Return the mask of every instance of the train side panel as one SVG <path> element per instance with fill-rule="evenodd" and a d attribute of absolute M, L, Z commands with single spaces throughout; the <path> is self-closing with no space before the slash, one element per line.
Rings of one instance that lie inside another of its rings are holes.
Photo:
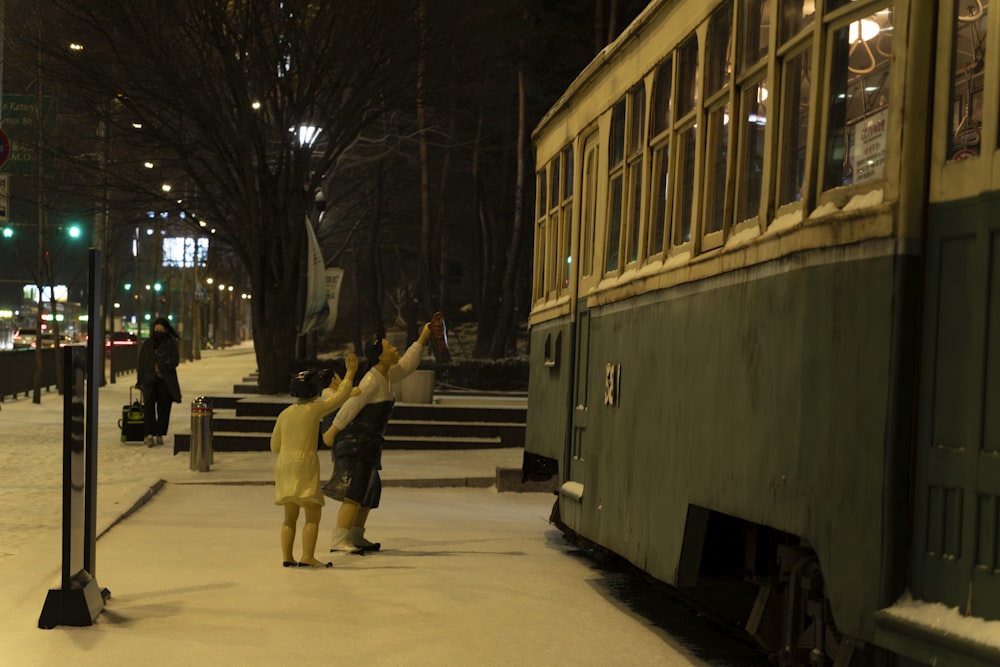
<path fill-rule="evenodd" d="M 563 470 L 567 439 L 568 414 L 570 407 L 573 372 L 572 341 L 572 329 L 568 315 L 533 326 L 531 330 L 527 425 L 525 451 L 531 455 L 550 459 L 557 472 Z M 545 465 L 526 461 L 525 471 L 529 473 L 548 473 Z"/>
<path fill-rule="evenodd" d="M 891 243 L 873 243 L 850 248 L 817 251 L 751 269 L 671 290 L 651 293 L 629 303 L 591 310 L 589 395 L 605 396 L 608 364 L 619 369 L 614 405 L 591 403 L 581 450 L 588 464 L 583 469 L 581 500 L 563 496 L 562 506 L 580 502 L 582 519 L 572 528 L 665 581 L 681 585 L 686 518 L 691 507 L 717 511 L 799 536 L 817 551 L 830 590 L 834 615 L 840 629 L 856 637 L 870 637 L 871 613 L 901 591 L 881 589 L 883 530 L 905 517 L 906 497 L 883 496 L 886 479 L 908 474 L 908 470 L 887 470 L 886 464 L 910 446 L 905 437 L 888 442 L 887 433 L 895 433 L 894 386 L 898 381 L 896 328 L 913 328 L 912 317 L 901 321 L 895 301 L 913 296 L 898 293 L 898 272 L 914 270 L 917 259 L 890 253 Z"/>

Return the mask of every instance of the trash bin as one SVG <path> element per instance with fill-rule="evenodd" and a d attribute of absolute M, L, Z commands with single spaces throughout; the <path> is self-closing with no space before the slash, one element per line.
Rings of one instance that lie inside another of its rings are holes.
<path fill-rule="evenodd" d="M 191 404 L 190 471 L 209 472 L 209 466 L 213 462 L 212 439 L 212 422 L 213 412 L 210 401 L 204 397 L 197 397 Z"/>

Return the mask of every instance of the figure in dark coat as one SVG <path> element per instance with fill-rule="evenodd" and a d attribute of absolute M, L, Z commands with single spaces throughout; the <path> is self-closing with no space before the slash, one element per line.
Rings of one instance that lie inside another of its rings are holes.
<path fill-rule="evenodd" d="M 145 444 L 150 447 L 163 444 L 163 436 L 167 433 L 172 405 L 182 400 L 176 369 L 179 362 L 178 335 L 168 320 L 161 317 L 154 321 L 151 337 L 144 341 L 140 351 L 138 367 L 138 385 L 141 389 L 144 407 Z"/>

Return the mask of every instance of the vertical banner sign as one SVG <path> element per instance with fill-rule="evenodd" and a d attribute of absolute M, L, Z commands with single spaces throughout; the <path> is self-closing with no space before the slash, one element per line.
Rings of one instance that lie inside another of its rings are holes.
<path fill-rule="evenodd" d="M 328 309 L 324 262 L 319 244 L 308 218 L 305 220 L 307 248 L 305 253 L 303 277 L 304 293 L 300 298 L 303 306 L 298 334 L 303 335 L 323 324 L 329 314 Z"/>
<path fill-rule="evenodd" d="M 8 212 L 9 206 L 9 187 L 10 177 L 9 175 L 0 173 L 0 222 L 8 222 L 9 220 Z"/>
<path fill-rule="evenodd" d="M 0 166 L 2 166 L 8 159 L 10 155 L 10 148 L 11 150 L 10 140 L 7 134 L 0 128 Z"/>
<path fill-rule="evenodd" d="M 335 325 L 337 317 L 339 294 L 342 282 L 344 271 L 342 268 L 334 267 L 326 269 L 326 281 L 327 301 L 329 313 L 325 323 L 326 329 L 332 329 Z"/>

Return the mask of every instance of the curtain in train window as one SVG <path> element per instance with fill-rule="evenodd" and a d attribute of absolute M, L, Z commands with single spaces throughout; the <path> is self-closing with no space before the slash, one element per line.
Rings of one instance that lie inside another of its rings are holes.
<path fill-rule="evenodd" d="M 890 81 L 893 25 L 893 8 L 885 8 L 854 21 L 834 31 L 832 38 L 832 61 L 826 156 L 823 180 L 824 189 L 881 178 L 885 159 L 887 111 Z"/>
<path fill-rule="evenodd" d="M 981 149 L 983 90 L 985 71 L 986 39 L 986 27 L 988 7 L 988 0 L 960 1 L 956 2 L 953 29 L 954 40 L 952 54 L 951 85 L 951 117 L 948 156 L 949 161 L 956 161 L 978 157 Z"/>
<path fill-rule="evenodd" d="M 809 109 L 811 102 L 811 77 L 812 51 L 810 46 L 802 52 L 787 58 L 781 65 L 782 96 L 780 110 L 780 139 L 778 143 L 778 206 L 802 200 L 807 162 L 807 138 Z"/>

